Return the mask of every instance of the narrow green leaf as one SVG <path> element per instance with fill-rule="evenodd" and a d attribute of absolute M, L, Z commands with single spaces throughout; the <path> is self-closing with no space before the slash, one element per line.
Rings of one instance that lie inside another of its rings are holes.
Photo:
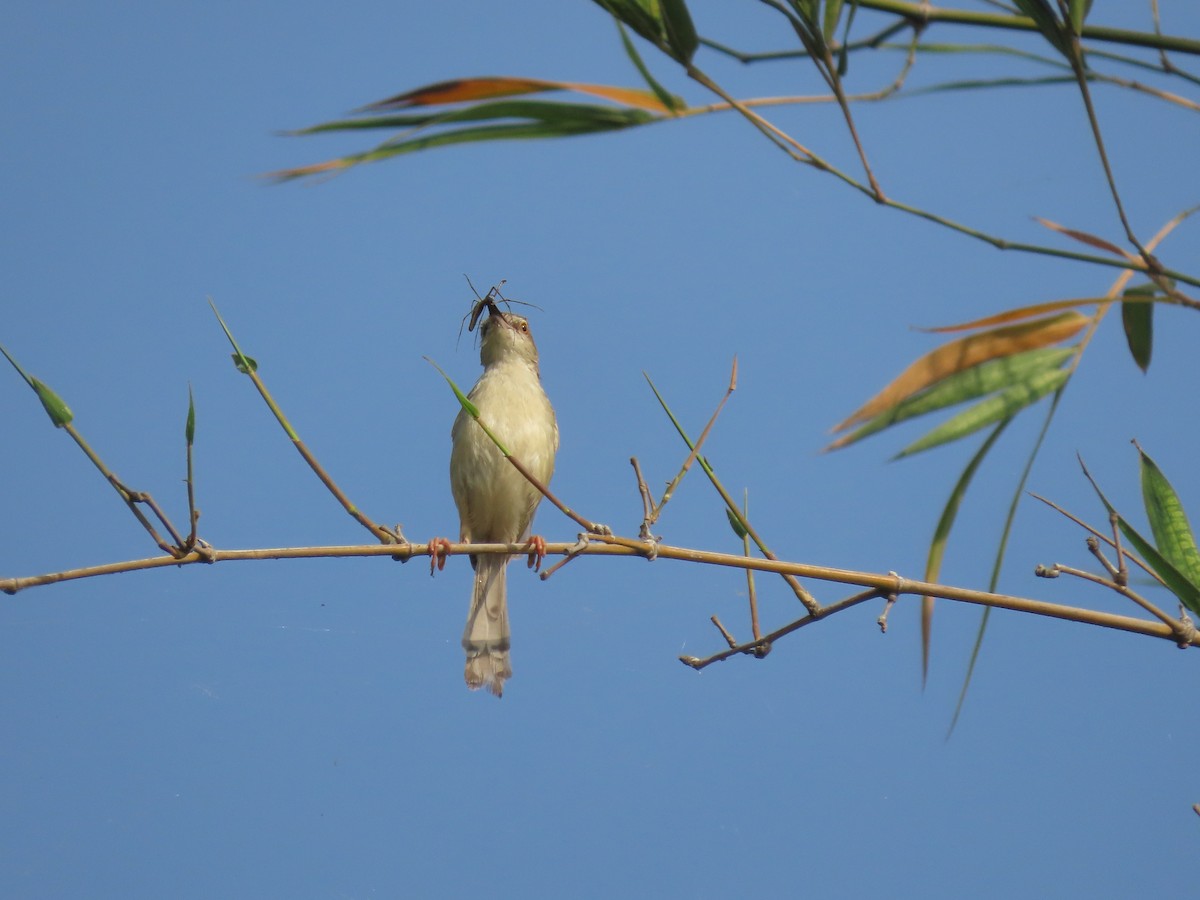
<path fill-rule="evenodd" d="M 195 429 L 195 409 L 192 389 L 189 384 L 189 402 L 185 428 L 185 439 L 188 446 L 190 446 L 194 443 Z"/>
<path fill-rule="evenodd" d="M 1143 372 L 1147 371 L 1151 360 L 1152 348 L 1154 303 L 1147 299 L 1157 293 L 1153 285 L 1145 285 L 1124 291 L 1125 298 L 1133 298 L 1122 302 L 1122 320 L 1128 346 L 1135 362 Z"/>
<path fill-rule="evenodd" d="M 1081 35 L 1082 33 L 1086 18 L 1090 11 L 1092 4 L 1092 0 L 1070 0 L 1069 11 L 1069 18 L 1072 29 L 1076 35 Z"/>
<path fill-rule="evenodd" d="M 1145 508 L 1157 548 L 1170 563 L 1200 591 L 1200 556 L 1194 535 L 1182 503 L 1168 480 L 1153 460 L 1138 446 L 1141 473 L 1141 484 Z"/>
<path fill-rule="evenodd" d="M 1200 614 L 1200 590 L 1163 555 L 1119 514 L 1103 493 L 1080 458 L 1080 463 L 1087 478 L 1108 512 L 1116 516 L 1118 525 L 1122 533 L 1135 550 L 1163 581 L 1171 592 L 1190 610 Z"/>
<path fill-rule="evenodd" d="M 644 2 L 637 0 L 593 0 L 601 7 L 615 17 L 618 21 L 631 28 L 641 36 L 657 46 L 662 43 L 662 29 L 661 14 L 658 3 L 651 0 Z"/>
<path fill-rule="evenodd" d="M 509 119 L 548 123 L 552 126 L 573 123 L 585 127 L 624 127 L 654 118 L 654 114 L 644 110 L 587 103 L 573 103 L 539 100 L 500 100 L 477 103 L 469 106 L 432 113 L 393 113 L 330 121 L 288 133 L 295 136 L 307 136 L 326 132 L 407 128 L 425 128 L 454 123 L 491 121 Z M 681 105 L 680 100 L 664 91 L 658 98 L 673 108 Z"/>
<path fill-rule="evenodd" d="M 622 23 L 617 20 L 617 26 L 622 43 L 626 53 L 650 89 L 668 109 L 677 110 L 682 106 L 681 102 L 667 91 L 653 76 L 645 64 Z"/>
<path fill-rule="evenodd" d="M 635 109 L 614 109 L 615 116 L 595 117 L 588 121 L 571 121 L 520 123 L 508 123 L 446 131 L 420 138 L 388 141 L 371 150 L 338 158 L 327 162 L 272 173 L 270 177 L 283 181 L 318 174 L 323 174 L 361 164 L 380 161 L 400 155 L 438 147 L 473 142 L 521 139 L 559 138 L 621 129 L 661 120 L 661 116 Z"/>
<path fill-rule="evenodd" d="M 30 383 L 55 427 L 60 428 L 71 422 L 73 418 L 73 413 L 61 398 L 45 384 L 35 377 L 30 377 Z"/>
<path fill-rule="evenodd" d="M 1033 20 L 1034 24 L 1050 44 L 1062 54 L 1069 57 L 1069 50 L 1063 38 L 1060 23 L 1050 3 L 1046 0 L 1014 0 L 1015 4 L 1024 15 Z"/>
<path fill-rule="evenodd" d="M 1053 369 L 1035 374 L 1025 382 L 1013 386 L 978 403 L 947 421 L 901 451 L 893 459 L 903 458 L 964 437 L 1000 420 L 1014 415 L 1022 409 L 1031 405 L 1063 385 L 1071 373 L 1067 370 Z"/>
<path fill-rule="evenodd" d="M 690 63 L 698 46 L 699 40 L 685 0 L 659 0 L 667 42 L 677 60 L 686 65 Z"/>
<path fill-rule="evenodd" d="M 951 376 L 871 419 L 850 434 L 833 442 L 827 449 L 839 449 L 901 422 L 937 411 L 1023 383 L 1040 372 L 1058 368 L 1076 352 L 1073 347 L 1051 347 L 1031 350 L 986 362 Z"/>
<path fill-rule="evenodd" d="M 943 509 L 930 544 L 923 580 L 934 582 L 938 581 L 947 543 L 963 498 L 976 472 L 986 456 L 1013 418 L 1009 417 L 1000 421 L 969 462 L 959 477 Z M 922 602 L 922 684 L 926 683 L 930 658 L 933 597 L 923 597 Z"/>
<path fill-rule="evenodd" d="M 843 4 L 843 0 L 825 0 L 824 5 L 824 11 L 822 23 L 822 30 L 824 39 L 827 44 L 831 43 L 835 36 Z"/>

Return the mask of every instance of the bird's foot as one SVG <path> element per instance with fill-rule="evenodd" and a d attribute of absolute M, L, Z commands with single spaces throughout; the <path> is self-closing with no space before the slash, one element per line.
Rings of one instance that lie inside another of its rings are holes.
<path fill-rule="evenodd" d="M 527 568 L 532 568 L 535 572 L 540 571 L 540 567 L 546 555 L 546 541 L 539 535 L 532 535 L 527 541 L 525 545 L 529 552 L 527 564 Z"/>
<path fill-rule="evenodd" d="M 435 569 L 439 571 L 444 569 L 447 556 L 447 552 L 451 545 L 450 541 L 441 537 L 435 537 L 429 542 L 427 551 L 431 559 L 430 566 L 430 571 L 431 577 L 434 573 Z"/>

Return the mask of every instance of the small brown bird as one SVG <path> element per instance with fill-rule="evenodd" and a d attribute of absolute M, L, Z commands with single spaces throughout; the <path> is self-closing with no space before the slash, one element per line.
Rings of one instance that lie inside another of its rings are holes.
<path fill-rule="evenodd" d="M 481 362 L 485 370 L 468 395 L 485 423 L 503 444 L 544 485 L 551 480 L 559 438 L 554 410 L 541 385 L 537 350 L 526 318 L 491 307 L 481 327 Z M 460 518 L 460 541 L 480 543 L 514 543 L 530 541 L 531 524 L 542 496 L 505 458 L 498 448 L 466 411 L 461 409 L 453 425 L 450 470 L 451 487 Z M 462 642 L 466 655 L 465 680 L 471 690 L 484 686 L 498 698 L 512 672 L 509 658 L 510 640 L 506 587 L 507 556 L 487 554 L 470 557 L 475 574 L 471 603 Z"/>

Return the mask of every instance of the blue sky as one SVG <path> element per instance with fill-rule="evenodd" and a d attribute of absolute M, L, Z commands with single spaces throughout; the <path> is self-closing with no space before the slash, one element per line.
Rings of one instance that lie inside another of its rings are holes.
<path fill-rule="evenodd" d="M 305 441 L 363 510 L 420 541 L 457 532 L 446 472 L 455 402 L 425 355 L 467 386 L 479 372 L 475 348 L 457 329 L 472 300 L 462 275 L 527 301 L 563 438 L 553 487 L 572 507 L 633 534 L 642 514 L 628 459 L 636 454 L 652 487 L 672 477 L 685 453 L 641 378 L 647 370 L 694 432 L 707 420 L 738 354 L 740 383 L 706 451 L 729 488 L 749 491 L 752 520 L 783 559 L 919 576 L 939 509 L 976 442 L 885 463 L 922 425 L 823 457 L 828 430 L 937 339 L 909 327 L 960 321 L 1022 304 L 1105 292 L 1114 271 L 998 251 L 875 205 L 775 151 L 734 116 L 714 116 L 595 138 L 454 148 L 363 168 L 318 184 L 266 185 L 258 174 L 363 147 L 362 138 L 280 136 L 374 100 L 447 77 L 500 74 L 637 85 L 612 27 L 591 3 L 461 4 L 13 4 L 0 37 L 2 343 L 72 405 L 78 426 L 119 475 L 184 519 L 182 431 L 190 383 L 198 405 L 197 474 L 202 536 L 220 548 L 360 543 L 367 537 L 311 476 L 230 358 L 205 299 L 211 295 Z M 966 713 L 951 741 L 944 740 L 980 611 L 941 602 L 929 686 L 921 690 L 916 603 L 902 599 L 882 637 L 869 604 L 781 641 L 766 661 L 738 658 L 695 674 L 675 658 L 720 649 L 711 613 L 745 636 L 745 578 L 731 570 L 629 560 L 578 560 L 544 583 L 511 569 L 514 677 L 500 702 L 464 689 L 459 641 L 470 586 L 463 559 L 430 580 L 426 566 L 378 559 L 220 564 L 87 580 L 26 591 L 0 604 L 0 791 L 7 815 L 0 884 L 5 896 L 275 897 L 726 895 L 746 890 L 812 896 L 1183 896 L 1175 861 L 1195 858 L 1195 657 L 1157 641 L 1011 614 L 994 615 Z M 1010 239 L 1069 246 L 1030 220 L 1035 215 L 1120 238 L 1077 96 L 1067 87 L 933 95 L 856 108 L 857 125 L 888 193 Z M 1134 437 L 1156 458 L 1196 516 L 1195 313 L 1161 309 L 1150 373 L 1135 369 L 1113 316 L 1088 351 L 1035 466 L 1029 486 L 1096 522 L 1101 516 L 1074 459 L 1079 451 L 1116 503 L 1140 519 Z M 152 555 L 144 533 L 12 372 L 1 380 L 0 575 L 24 575 Z M 1113 88 L 1096 88 L 1096 103 L 1133 225 L 1144 238 L 1196 198 L 1197 114 Z M 968 495 L 942 576 L 950 584 L 984 586 L 1007 502 L 1043 414 L 1040 409 L 1011 427 Z M 1089 563 L 1079 531 L 1029 502 L 1020 507 L 1002 590 L 1133 614 L 1100 588 L 1032 577 L 1037 562 Z M 694 473 L 655 529 L 671 544 L 738 552 L 717 497 Z M 699 31 L 743 48 L 776 49 L 788 39 L 765 6 L 694 3 Z M 798 64 L 744 69 L 704 52 L 697 61 L 740 97 L 819 91 L 815 72 Z M 771 113 L 801 141 L 852 170 L 855 165 L 836 109 L 803 106 Z M 913 85 L 1020 69 L 1011 60 L 934 57 L 919 62 Z M 1159 254 L 1173 268 L 1200 271 L 1200 230 L 1184 225 Z M 757 581 L 767 628 L 800 615 L 783 584 Z M 855 59 L 852 90 L 886 84 L 898 58 Z M 1166 32 L 1200 34 L 1200 9 L 1163 2 Z M 576 526 L 544 508 L 536 526 L 549 540 L 573 540 Z M 648 53 L 663 82 L 697 105 L 711 100 Z M 1104 21 L 1149 29 L 1142 4 L 1123 4 Z"/>

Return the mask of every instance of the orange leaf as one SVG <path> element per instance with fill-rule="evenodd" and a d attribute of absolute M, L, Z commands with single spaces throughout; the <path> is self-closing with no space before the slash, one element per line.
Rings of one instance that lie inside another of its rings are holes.
<path fill-rule="evenodd" d="M 1084 244 L 1113 254 L 1132 261 L 1137 261 L 1138 257 L 1127 252 L 1114 244 L 1094 235 L 1065 227 L 1051 221 L 1038 217 L 1033 217 L 1036 222 L 1051 230 L 1065 235 Z"/>
<path fill-rule="evenodd" d="M 629 106 L 660 113 L 677 113 L 679 109 L 669 110 L 653 92 L 637 89 L 599 85 L 572 83 L 561 83 L 561 88 L 601 97 Z"/>
<path fill-rule="evenodd" d="M 987 317 L 959 324 L 933 327 L 918 327 L 916 330 L 928 333 L 945 333 L 970 330 L 1020 321 L 1041 314 L 1079 307 L 1112 302 L 1112 298 L 1106 297 L 1080 298 L 1046 302 L 1004 311 Z"/>
<path fill-rule="evenodd" d="M 1088 317 L 1073 311 L 963 337 L 944 344 L 916 360 L 880 392 L 845 420 L 834 427 L 833 432 L 843 431 L 891 408 L 901 401 L 951 375 L 992 359 L 1007 357 L 1029 350 L 1052 345 L 1073 337 L 1088 321 Z"/>
<path fill-rule="evenodd" d="M 360 111 L 378 111 L 466 102 L 526 94 L 565 90 L 601 97 L 628 106 L 661 113 L 670 112 L 653 92 L 621 87 L 498 76 L 450 80 L 436 83 L 368 105 Z"/>
<path fill-rule="evenodd" d="M 416 106 L 428 106 L 532 93 L 558 89 L 554 83 L 536 79 L 524 79 L 508 77 L 484 77 L 478 78 L 458 79 L 436 83 L 368 105 L 363 110 L 378 111 Z"/>

